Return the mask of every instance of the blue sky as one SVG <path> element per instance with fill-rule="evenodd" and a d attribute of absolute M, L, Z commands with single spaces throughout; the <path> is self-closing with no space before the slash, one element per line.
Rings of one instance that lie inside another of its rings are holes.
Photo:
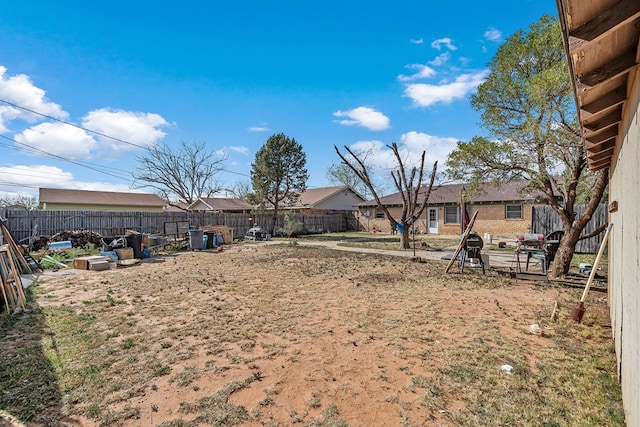
<path fill-rule="evenodd" d="M 380 1 L 258 1 L 228 2 L 206 1 L 172 2 L 141 1 L 81 2 L 22 1 L 8 0 L 0 13 L 0 101 L 0 120 L 0 194 L 37 195 L 38 186 L 115 191 L 151 191 L 134 188 L 131 174 L 144 148 L 160 142 L 175 146 L 181 141 L 204 142 L 213 151 L 227 158 L 220 178 L 229 189 L 239 181 L 247 181 L 256 152 L 272 134 L 283 133 L 299 142 L 306 152 L 310 188 L 328 186 L 327 167 L 339 161 L 333 146 L 370 151 L 369 161 L 385 176 L 393 165 L 387 145 L 397 141 L 408 159 L 416 158 L 426 149 L 428 163 L 438 160 L 442 171 L 446 157 L 456 142 L 481 134 L 479 114 L 469 106 L 469 96 L 487 75 L 487 64 L 505 38 L 537 21 L 544 14 L 558 15 L 554 0 L 509 0 L 488 2 Z M 133 144 L 124 143 L 98 135 L 108 135 Z"/>

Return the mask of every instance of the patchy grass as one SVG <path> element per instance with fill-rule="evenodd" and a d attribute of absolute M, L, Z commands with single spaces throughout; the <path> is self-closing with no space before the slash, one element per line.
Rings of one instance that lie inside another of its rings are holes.
<path fill-rule="evenodd" d="M 330 233 L 300 236 L 297 240 L 312 241 L 337 241 L 342 246 L 358 247 L 389 250 L 401 250 L 400 245 L 400 236 L 383 233 L 353 232 L 347 232 L 343 233 Z M 414 236 L 410 236 L 412 249 L 415 241 L 416 248 L 424 249 L 428 248 L 438 250 L 458 246 L 459 240 L 455 237 L 423 235 L 418 235 Z"/>
<path fill-rule="evenodd" d="M 214 425 L 280 426 L 421 425 L 494 426 L 498 425 L 549 426 L 595 425 L 624 426 L 614 352 L 604 298 L 591 297 L 582 324 L 571 321 L 568 316 L 581 292 L 539 283 L 514 282 L 500 271 L 443 274 L 445 262 L 415 263 L 405 259 L 288 245 L 239 245 L 221 253 L 191 252 L 153 258 L 135 267 L 50 278 L 30 288 L 29 310 L 0 318 L 0 420 L 10 417 L 35 425 L 131 426 L 148 425 L 179 426 Z M 530 335 L 528 325 L 535 322 L 545 327 L 543 336 Z M 556 321 L 549 321 L 556 300 L 561 308 Z M 506 363 L 514 368 L 510 375 L 499 368 Z"/>

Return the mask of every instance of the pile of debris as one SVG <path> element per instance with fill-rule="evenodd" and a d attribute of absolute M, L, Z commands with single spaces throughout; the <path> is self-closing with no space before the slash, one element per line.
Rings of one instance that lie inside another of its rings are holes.
<path fill-rule="evenodd" d="M 98 247 L 102 247 L 103 241 L 102 236 L 98 233 L 86 230 L 75 230 L 73 231 L 62 231 L 48 238 L 44 236 L 40 236 L 34 239 L 32 245 L 32 250 L 37 251 L 45 249 L 53 242 L 71 241 L 72 247 L 84 247 L 88 244 L 92 244 Z"/>

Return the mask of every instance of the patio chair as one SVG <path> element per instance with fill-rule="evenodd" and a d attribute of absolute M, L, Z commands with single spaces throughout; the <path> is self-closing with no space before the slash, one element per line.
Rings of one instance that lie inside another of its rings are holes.
<path fill-rule="evenodd" d="M 564 231 L 560 230 L 556 230 L 545 236 L 543 250 L 538 252 L 534 251 L 528 252 L 526 266 L 526 270 L 528 270 L 529 264 L 532 258 L 540 263 L 543 273 L 547 274 L 550 266 L 554 259 L 558 249 L 560 242 L 564 235 Z"/>

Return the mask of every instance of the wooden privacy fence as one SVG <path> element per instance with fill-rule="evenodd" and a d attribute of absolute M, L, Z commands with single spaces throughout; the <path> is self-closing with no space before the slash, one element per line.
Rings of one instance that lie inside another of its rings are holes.
<path fill-rule="evenodd" d="M 531 233 L 538 233 L 546 235 L 554 231 L 565 229 L 558 214 L 549 206 L 533 206 Z M 607 224 L 608 220 L 607 204 L 600 204 L 597 208 L 588 224 L 582 232 L 582 235 L 591 233 L 603 224 Z M 578 253 L 597 253 L 600 246 L 605 232 L 591 238 L 578 241 L 575 251 Z M 577 218 L 585 211 L 585 205 L 578 205 L 575 207 L 576 213 Z"/>
<path fill-rule="evenodd" d="M 268 228 L 272 221 L 272 214 L 193 212 L 114 212 L 92 211 L 41 211 L 9 210 L 0 210 L 3 218 L 7 219 L 7 226 L 16 241 L 23 242 L 33 235 L 50 237 L 62 231 L 85 230 L 92 231 L 105 236 L 112 236 L 122 234 L 128 229 L 135 230 L 141 233 L 158 234 L 165 234 L 165 223 L 188 223 L 188 228 L 196 228 L 209 225 L 224 225 L 232 228 L 234 237 L 244 236 L 247 230 L 254 225 Z M 313 232 L 322 231 L 338 232 L 356 229 L 357 224 L 352 213 L 345 212 L 331 215 L 311 214 L 295 214 L 295 221 L 303 223 L 305 229 Z M 277 226 L 282 227 L 284 223 L 284 214 L 279 214 Z"/>

